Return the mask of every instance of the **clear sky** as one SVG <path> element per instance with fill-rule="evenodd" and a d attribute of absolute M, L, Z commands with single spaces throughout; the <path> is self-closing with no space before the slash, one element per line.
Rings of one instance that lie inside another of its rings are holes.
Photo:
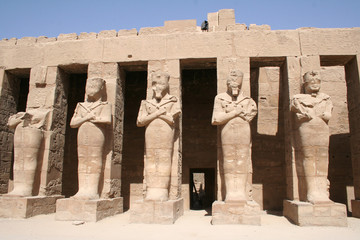
<path fill-rule="evenodd" d="M 62 33 L 99 32 L 103 30 L 114 30 L 150 27 L 163 26 L 165 20 L 197 19 L 197 25 L 207 18 L 207 13 L 217 11 L 221 9 L 235 9 L 236 23 L 244 23 L 248 25 L 252 23 L 270 25 L 273 30 L 284 29 L 294 29 L 302 27 L 336 28 L 355 27 L 360 27 L 360 0 L 0 0 L 0 39 L 7 38 L 31 36 L 36 37 L 40 36 L 55 37 Z"/>

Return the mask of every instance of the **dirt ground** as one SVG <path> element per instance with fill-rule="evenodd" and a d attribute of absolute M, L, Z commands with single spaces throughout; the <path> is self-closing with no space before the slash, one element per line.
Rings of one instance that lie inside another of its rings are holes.
<path fill-rule="evenodd" d="M 162 239 L 181 240 L 195 239 L 199 240 L 204 239 L 208 240 L 215 239 L 275 239 L 298 240 L 325 239 L 329 240 L 336 239 L 342 239 L 347 240 L 356 239 L 360 239 L 360 219 L 352 218 L 348 218 L 348 227 L 300 227 L 292 224 L 284 217 L 264 213 L 261 220 L 262 226 L 234 225 L 210 225 L 211 217 L 204 211 L 185 211 L 184 216 L 178 219 L 174 225 L 140 224 L 129 224 L 129 212 L 104 219 L 96 223 L 85 223 L 81 225 L 75 225 L 70 221 L 55 221 L 55 214 L 37 216 L 29 219 L 8 219 L 0 218 L 0 239 L 3 240 L 26 240 L 36 240 L 40 239 L 53 240 L 83 240 L 102 239 L 106 240 L 119 239 L 129 240 L 134 239 L 158 240 Z"/>

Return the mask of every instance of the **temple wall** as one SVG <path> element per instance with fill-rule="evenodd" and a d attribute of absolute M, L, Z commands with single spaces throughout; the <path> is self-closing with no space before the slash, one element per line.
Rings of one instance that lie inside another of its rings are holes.
<path fill-rule="evenodd" d="M 298 199 L 298 184 L 294 167 L 294 156 L 289 108 L 289 100 L 293 95 L 301 92 L 302 75 L 309 70 L 320 69 L 323 77 L 323 91 L 332 97 L 334 104 L 334 113 L 330 123 L 330 159 L 329 178 L 332 183 L 330 187 L 330 198 L 343 203 L 348 202 L 346 189 L 355 185 L 355 196 L 360 197 L 359 171 L 353 170 L 359 168 L 359 109 L 358 104 L 359 80 L 360 28 L 344 29 L 327 29 L 305 28 L 293 30 L 272 30 L 267 26 L 247 26 L 235 23 L 233 13 L 225 11 L 209 14 L 210 31 L 202 32 L 193 20 L 167 21 L 163 27 L 114 31 L 110 30 L 97 33 L 61 34 L 56 38 L 37 37 L 39 38 L 5 39 L 0 41 L 0 154 L 0 190 L 3 194 L 8 188 L 11 170 L 12 132 L 6 128 L 7 117 L 16 112 L 16 97 L 9 89 L 9 81 L 27 75 L 30 80 L 27 108 L 45 107 L 52 110 L 51 121 L 46 133 L 42 169 L 39 182 L 41 193 L 50 195 L 61 191 L 61 178 L 64 154 L 65 125 L 66 117 L 63 112 L 67 109 L 66 82 L 69 76 L 85 66 L 85 72 L 88 77 L 103 77 L 107 83 L 107 100 L 112 104 L 113 124 L 107 131 L 109 138 L 107 143 L 102 190 L 102 197 L 116 197 L 121 195 L 121 188 L 126 189 L 128 196 L 132 194 L 130 188 L 135 187 L 133 198 L 138 199 L 142 194 L 141 183 L 128 180 L 138 174 L 123 174 L 129 178 L 124 180 L 121 175 L 123 146 L 124 96 L 126 75 L 122 67 L 146 63 L 148 75 L 159 68 L 170 73 L 170 94 L 182 99 L 182 68 L 181 61 L 195 59 L 216 59 L 215 67 L 217 79 L 216 88 L 217 94 L 226 90 L 226 75 L 235 68 L 244 72 L 243 89 L 246 95 L 251 96 L 258 104 L 259 114 L 252 124 L 253 136 L 253 197 L 264 209 L 281 210 L 283 199 Z M 183 162 L 190 168 L 192 164 L 183 159 L 182 151 L 183 143 L 190 140 L 183 139 L 181 123 L 185 120 L 180 118 L 173 158 L 170 198 L 175 199 L 189 191 L 184 175 L 188 178 L 189 171 L 184 173 Z M 210 164 L 208 158 L 199 164 L 193 164 L 193 168 L 215 168 L 221 156 L 221 147 L 218 143 L 218 154 Z M 217 173 L 217 199 L 223 198 L 221 174 Z M 132 171 L 137 167 L 127 163 L 128 168 Z M 127 186 L 121 186 L 122 181 L 126 182 Z"/>

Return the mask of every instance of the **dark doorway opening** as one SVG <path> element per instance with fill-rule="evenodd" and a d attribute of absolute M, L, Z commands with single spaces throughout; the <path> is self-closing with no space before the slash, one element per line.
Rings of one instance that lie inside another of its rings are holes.
<path fill-rule="evenodd" d="M 182 70 L 182 157 L 183 169 L 182 182 L 185 186 L 183 187 L 189 187 L 188 195 L 184 195 L 185 205 L 185 209 L 190 209 L 211 207 L 212 202 L 215 200 L 216 184 L 216 179 L 215 175 L 217 163 L 217 127 L 211 125 L 211 119 L 212 115 L 214 98 L 217 92 L 217 76 L 216 69 L 212 68 L 210 69 L 188 69 Z M 205 182 L 203 188 L 205 192 L 205 197 L 202 201 L 202 206 L 198 206 L 194 203 L 196 194 L 194 191 L 193 174 L 199 177 L 194 173 L 204 174 Z"/>
<path fill-rule="evenodd" d="M 190 209 L 195 210 L 206 209 L 211 208 L 212 204 L 215 200 L 215 168 L 203 168 L 201 169 L 190 169 Z"/>
<path fill-rule="evenodd" d="M 63 180 L 62 189 L 62 193 L 65 197 L 69 197 L 75 195 L 78 190 L 78 165 L 77 142 L 77 138 L 78 128 L 71 128 L 70 123 L 71 119 L 74 114 L 75 109 L 78 102 L 84 102 L 85 94 L 85 88 L 86 84 L 87 74 L 69 74 L 68 82 L 68 86 L 67 97 L 67 111 L 66 124 L 65 137 L 64 156 L 62 182 Z"/>
<path fill-rule="evenodd" d="M 146 99 L 147 79 L 147 71 L 125 71 L 124 112 L 123 139 L 122 166 L 122 180 L 121 191 L 124 202 L 124 210 L 129 209 L 131 204 L 130 201 L 136 200 L 142 198 L 144 161 L 144 145 L 145 127 L 136 127 L 136 122 L 141 100 Z"/>

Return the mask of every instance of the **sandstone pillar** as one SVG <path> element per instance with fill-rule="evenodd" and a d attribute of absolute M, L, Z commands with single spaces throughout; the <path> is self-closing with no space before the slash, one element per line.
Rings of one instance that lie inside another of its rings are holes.
<path fill-rule="evenodd" d="M 61 176 L 64 132 L 56 125 L 60 122 L 64 124 L 64 117 L 59 117 L 60 113 L 56 109 L 59 104 L 55 91 L 56 87 L 60 84 L 60 74 L 56 67 L 43 67 L 38 66 L 31 69 L 29 92 L 27 106 L 27 112 L 47 112 L 44 118 L 41 125 L 42 136 L 39 144 L 39 148 L 37 156 L 33 156 L 36 160 L 37 164 L 32 186 L 32 192 L 29 196 L 21 197 L 14 195 L 4 196 L 0 203 L 2 211 L 0 215 L 4 217 L 8 217 L 25 218 L 41 214 L 46 214 L 55 212 L 55 203 L 58 198 L 62 198 L 61 193 Z M 58 118 L 54 117 L 57 112 Z"/>
<path fill-rule="evenodd" d="M 252 198 L 252 174 L 250 122 L 256 114 L 256 104 L 250 97 L 250 58 L 224 58 L 218 59 L 217 65 L 218 81 L 218 94 L 215 99 L 215 101 L 212 124 L 218 125 L 218 167 L 217 171 L 218 187 L 218 201 L 214 202 L 212 207 L 212 224 L 245 224 L 260 225 L 260 206 Z"/>
<path fill-rule="evenodd" d="M 287 195 L 289 200 L 284 200 L 284 215 L 296 224 L 302 226 L 311 225 L 346 226 L 346 205 L 335 203 L 329 200 L 329 194 L 327 184 L 328 166 L 329 128 L 327 124 L 331 117 L 332 107 L 332 103 L 329 96 L 319 91 L 321 82 L 320 71 L 320 60 L 319 56 L 312 56 L 310 57 L 302 57 L 301 60 L 303 81 L 301 90 L 299 91 L 298 85 L 290 82 L 293 79 L 290 59 L 287 59 L 287 69 L 289 90 L 291 101 L 291 112 L 285 115 L 287 127 L 291 134 L 291 152 L 289 145 L 287 151 L 287 174 L 288 191 Z"/>
<path fill-rule="evenodd" d="M 144 180 L 151 181 L 151 183 L 144 182 L 146 190 L 152 192 L 146 192 L 146 196 L 145 200 L 136 201 L 131 204 L 131 216 L 130 221 L 134 223 L 149 223 L 172 224 L 183 214 L 184 204 L 181 195 L 181 133 L 180 129 L 181 123 L 181 115 L 174 118 L 174 133 L 172 154 L 171 158 L 170 185 L 167 192 L 163 194 L 152 189 L 154 181 L 161 181 L 152 178 L 152 176 L 146 176 Z M 162 60 L 158 61 L 148 61 L 148 76 L 147 101 L 150 101 L 153 97 L 153 91 L 152 86 L 153 82 L 152 75 L 161 72 L 169 75 L 170 77 L 168 81 L 169 89 L 168 94 L 177 99 L 178 108 L 181 109 L 181 105 L 180 101 L 181 97 L 180 82 L 180 64 L 179 60 Z M 158 193 L 161 195 L 163 200 L 156 200 Z M 152 174 L 152 170 L 150 171 L 145 169 L 144 174 Z M 167 154 L 162 149 L 159 154 L 165 154 L 163 157 Z M 140 112 L 139 112 L 138 122 L 140 118 Z M 145 154 L 149 157 L 150 153 Z"/>
<path fill-rule="evenodd" d="M 347 82 L 348 100 L 349 118 L 351 138 L 351 156 L 352 160 L 353 176 L 355 196 L 355 200 L 352 200 L 351 204 L 352 210 L 352 216 L 360 218 L 360 150 L 359 146 L 360 140 L 360 96 L 360 74 L 359 70 L 360 64 L 360 55 L 356 55 L 350 62 L 345 65 L 345 69 Z"/>
<path fill-rule="evenodd" d="M 104 129 L 105 142 L 103 152 L 103 161 L 99 184 L 99 199 L 80 199 L 74 198 L 64 199 L 57 202 L 56 220 L 72 220 L 95 221 L 123 212 L 123 200 L 120 196 L 121 182 L 121 158 L 123 121 L 123 102 L 122 81 L 120 78 L 119 68 L 117 63 L 101 63 L 90 63 L 88 69 L 88 79 L 93 78 L 100 78 L 106 81 L 106 101 L 111 104 L 111 108 L 112 120 L 110 125 Z"/>

